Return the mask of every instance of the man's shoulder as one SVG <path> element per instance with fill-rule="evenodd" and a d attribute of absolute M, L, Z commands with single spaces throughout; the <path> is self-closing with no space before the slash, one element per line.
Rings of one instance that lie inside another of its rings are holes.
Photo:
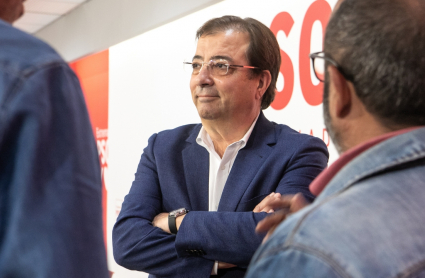
<path fill-rule="evenodd" d="M 28 75 L 40 68 L 54 64 L 66 64 L 63 60 L 52 47 L 39 39 L 15 28 L 5 22 L 0 20 L 0 70 L 9 74 L 18 76 L 23 74 Z"/>
<path fill-rule="evenodd" d="M 199 123 L 197 124 L 190 124 L 184 125 L 171 129 L 164 130 L 157 133 L 156 138 L 156 142 L 166 140 L 164 141 L 173 142 L 183 142 L 187 140 L 185 139 L 189 139 L 192 138 L 195 143 L 195 141 L 197 136 L 202 126 L 203 125 Z"/>
<path fill-rule="evenodd" d="M 297 131 L 286 125 L 282 124 L 277 124 L 272 122 L 275 126 L 276 133 L 277 137 L 277 142 L 287 147 L 293 148 L 297 148 L 304 144 L 311 144 L 323 147 L 326 147 L 325 143 L 321 139 L 311 135 L 302 133 L 299 131 Z"/>
<path fill-rule="evenodd" d="M 280 137 L 292 137 L 296 138 L 300 140 L 307 140 L 313 136 L 306 134 L 302 133 L 299 131 L 297 131 L 287 125 L 283 124 L 278 124 L 274 122 L 272 122 L 275 126 L 277 131 L 278 131 Z"/>
<path fill-rule="evenodd" d="M 275 232 L 274 246 L 283 246 L 287 248 L 300 249 L 313 256 L 319 257 L 322 261 L 326 261 L 331 265 L 341 267 L 348 264 L 352 265 L 355 271 L 361 269 L 365 271 L 361 276 L 379 277 L 395 277 L 400 273 L 408 271 L 407 266 L 412 266 L 421 261 L 425 261 L 425 240 L 422 236 L 425 232 L 425 223 L 421 220 L 425 206 L 423 200 L 425 193 L 425 167 L 422 162 L 391 171 L 387 171 L 357 182 L 348 188 L 327 198 L 319 198 L 309 207 L 289 217 Z M 348 273 L 354 277 L 353 272 Z"/>

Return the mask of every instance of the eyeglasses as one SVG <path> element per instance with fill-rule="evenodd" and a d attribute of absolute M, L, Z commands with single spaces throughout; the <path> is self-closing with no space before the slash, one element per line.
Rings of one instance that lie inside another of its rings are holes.
<path fill-rule="evenodd" d="M 331 58 L 327 56 L 324 52 L 318 52 L 310 54 L 311 61 L 312 59 L 312 64 L 315 75 L 319 81 L 323 82 L 325 81 L 325 77 L 326 63 L 327 62 L 331 64 L 342 74 L 345 79 L 351 82 L 353 82 L 353 77 L 350 75 L 346 74 L 344 70 Z"/>
<path fill-rule="evenodd" d="M 229 68 L 240 68 L 255 69 L 259 69 L 261 68 L 251 66 L 233 65 L 227 64 L 211 60 L 208 62 L 183 62 L 185 70 L 193 75 L 195 75 L 199 74 L 202 69 L 204 65 L 210 69 L 212 75 L 217 76 L 224 76 L 228 74 L 229 70 Z"/>

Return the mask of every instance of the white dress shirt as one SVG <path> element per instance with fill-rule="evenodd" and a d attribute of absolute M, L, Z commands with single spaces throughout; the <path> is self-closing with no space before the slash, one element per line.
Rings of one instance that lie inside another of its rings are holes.
<path fill-rule="evenodd" d="M 224 187 L 234 162 L 239 150 L 244 148 L 251 134 L 259 115 L 257 117 L 252 124 L 242 139 L 229 145 L 225 151 L 221 159 L 215 150 L 214 145 L 209 135 L 203 127 L 201 129 L 196 140 L 197 143 L 205 148 L 209 153 L 209 211 L 217 211 Z M 215 262 L 212 275 L 217 275 L 217 270 L 218 262 Z"/>

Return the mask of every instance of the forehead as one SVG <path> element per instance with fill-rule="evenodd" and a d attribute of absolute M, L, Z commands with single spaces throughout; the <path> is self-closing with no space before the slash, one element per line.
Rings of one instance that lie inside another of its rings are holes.
<path fill-rule="evenodd" d="M 197 48 L 196 53 L 194 59 L 196 58 L 206 60 L 214 59 L 214 57 L 219 56 L 228 57 L 232 60 L 246 60 L 246 52 L 248 48 L 250 43 L 250 39 L 249 34 L 245 32 L 237 31 L 231 29 L 223 32 L 220 32 L 205 36 L 200 37 L 197 44 Z"/>

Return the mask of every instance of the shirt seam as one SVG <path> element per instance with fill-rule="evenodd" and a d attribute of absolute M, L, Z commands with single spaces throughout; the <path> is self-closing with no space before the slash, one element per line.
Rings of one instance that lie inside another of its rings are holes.
<path fill-rule="evenodd" d="M 418 273 L 419 272 L 425 269 L 425 260 L 423 260 L 406 269 L 404 274 L 402 273 L 395 276 L 395 277 L 400 278 L 404 278 L 413 277 L 413 275 L 417 275 Z"/>
<path fill-rule="evenodd" d="M 3 99 L 0 99 L 0 125 L 1 127 L 8 117 L 7 111 L 9 103 L 13 100 L 13 98 L 19 91 L 22 87 L 25 82 L 31 77 L 40 71 L 56 67 L 63 67 L 68 65 L 62 61 L 52 61 L 29 67 L 15 73 L 14 73 L 9 70 L 5 69 L 5 72 L 8 74 L 14 75 L 13 79 L 10 83 L 11 85 L 8 90 L 4 94 Z M 3 140 L 3 136 L 0 135 L 0 144 Z"/>
<path fill-rule="evenodd" d="M 340 276 L 344 278 L 352 278 L 352 276 L 346 272 L 342 266 L 328 255 L 319 250 L 310 247 L 302 244 L 292 243 L 285 242 L 283 245 L 273 248 L 263 254 L 259 260 L 268 256 L 270 257 L 282 251 L 297 250 L 304 253 L 309 254 L 326 264 L 336 273 Z"/>
<path fill-rule="evenodd" d="M 382 164 L 368 171 L 363 171 L 363 172 L 356 175 L 351 179 L 344 184 L 341 189 L 334 193 L 332 194 L 335 194 L 343 192 L 347 190 L 353 186 L 358 182 L 366 178 L 370 177 L 383 171 L 394 167 L 400 165 L 410 162 L 412 162 L 421 159 L 425 157 L 425 151 L 420 151 L 420 152 L 408 155 L 395 159 L 394 161 Z M 329 185 L 332 181 L 332 180 L 328 183 Z"/>
<path fill-rule="evenodd" d="M 16 94 L 22 86 L 30 77 L 43 70 L 44 70 L 56 67 L 62 67 L 67 64 L 61 61 L 53 61 L 55 62 L 50 62 L 27 68 L 24 69 L 17 73 L 16 76 L 15 80 L 12 81 L 12 85 L 9 90 L 10 91 L 5 92 L 4 100 L 2 104 L 1 105 L 1 110 L 4 110 L 7 106 L 12 97 Z M 6 70 L 6 72 L 13 74 L 12 72 Z"/>

